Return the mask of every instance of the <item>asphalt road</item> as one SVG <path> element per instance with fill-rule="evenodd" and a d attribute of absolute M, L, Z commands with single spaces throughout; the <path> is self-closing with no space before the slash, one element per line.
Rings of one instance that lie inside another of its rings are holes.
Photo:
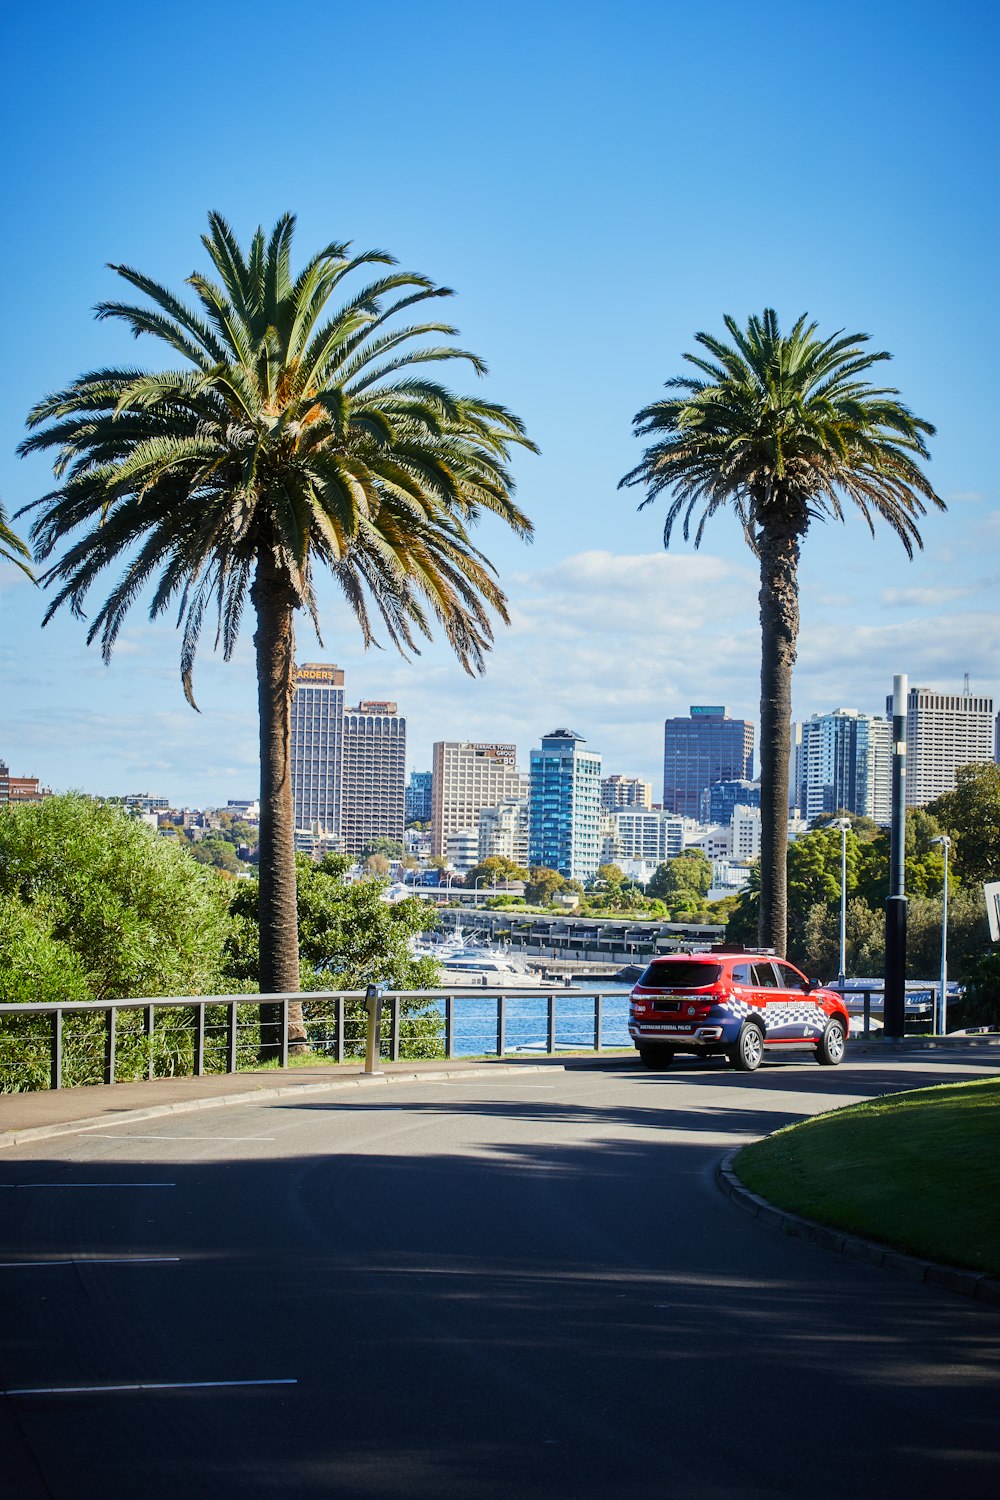
<path fill-rule="evenodd" d="M 990 1072 L 982 1055 L 964 1062 L 877 1061 L 819 1070 L 813 1062 L 778 1061 L 752 1077 L 691 1061 L 664 1075 L 648 1075 L 630 1058 L 559 1072 L 426 1084 L 398 1083 L 366 1095 L 313 1096 L 103 1128 L 5 1152 L 0 1163 L 1 1490 L 11 1500 L 205 1500 L 209 1497 L 335 1497 L 339 1500 L 703 1497 L 982 1497 L 1000 1495 L 1000 1311 L 779 1235 L 727 1202 L 713 1181 L 719 1157 L 741 1141 L 852 1098 Z"/>

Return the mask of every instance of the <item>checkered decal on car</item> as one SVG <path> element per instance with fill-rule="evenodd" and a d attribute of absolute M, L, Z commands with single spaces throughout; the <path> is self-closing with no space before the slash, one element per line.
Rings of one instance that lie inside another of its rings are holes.
<path fill-rule="evenodd" d="M 824 1012 L 818 1004 L 804 996 L 800 999 L 787 1001 L 771 1000 L 756 1006 L 741 998 L 733 997 L 726 1001 L 725 1008 L 733 1017 L 741 1022 L 749 1016 L 755 1014 L 763 1017 L 768 1035 L 782 1032 L 790 1028 L 807 1026 L 818 1034 L 822 1033 L 826 1019 Z"/>

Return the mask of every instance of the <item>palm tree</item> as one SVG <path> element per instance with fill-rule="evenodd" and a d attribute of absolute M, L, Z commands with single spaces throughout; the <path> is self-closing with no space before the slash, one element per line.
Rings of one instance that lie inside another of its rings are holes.
<path fill-rule="evenodd" d="M 873 387 L 862 375 L 890 355 L 866 350 L 867 334 L 817 336 L 816 325 L 801 317 L 787 336 L 781 335 L 776 314 L 769 309 L 741 329 L 732 317 L 724 318 L 732 345 L 702 332 L 694 336 L 708 355 L 685 354 L 700 375 L 670 379 L 666 388 L 680 393 L 644 408 L 633 418 L 637 436 L 655 439 L 619 486 L 645 485 L 647 492 L 640 509 L 666 491 L 670 497 L 664 529 L 665 547 L 679 518 L 686 541 L 697 516 L 693 544 L 700 545 L 707 520 L 727 503 L 734 510 L 760 566 L 762 844 L 759 937 L 762 944 L 785 952 L 787 924 L 786 867 L 791 682 L 799 623 L 797 571 L 801 541 L 812 520 L 844 519 L 844 499 L 856 504 L 874 536 L 877 519 L 895 530 L 909 556 L 922 544 L 914 517 L 925 514 L 924 500 L 945 509 L 915 460 L 929 457 L 924 438 L 935 430 L 900 403 L 895 389 Z"/>
<path fill-rule="evenodd" d="M 7 523 L 7 516 L 1 501 L 0 503 L 0 558 L 12 563 L 34 581 L 34 577 L 30 569 L 22 559 L 30 559 L 30 551 L 21 539 L 12 531 Z"/>
<path fill-rule="evenodd" d="M 294 217 L 282 216 L 268 239 L 258 228 L 245 255 L 226 221 L 213 212 L 203 241 L 218 280 L 191 274 L 197 310 L 134 268 L 112 266 L 146 303 L 106 302 L 96 312 L 166 343 L 182 367 L 158 372 L 112 368 L 83 375 L 32 408 L 21 452 L 53 451 L 57 488 L 23 509 L 37 511 L 31 532 L 39 562 L 66 546 L 40 579 L 57 587 L 43 624 L 65 603 L 81 618 L 88 591 L 107 567 L 120 565 L 120 574 L 87 630 L 108 661 L 127 612 L 151 583 L 150 618 L 177 604 L 183 689 L 193 708 L 192 668 L 206 610 L 215 616 L 216 642 L 230 658 L 248 598 L 255 612 L 261 772 L 260 901 L 260 986 L 263 994 L 297 990 L 299 982 L 293 824 L 289 755 L 295 613 L 304 609 L 320 634 L 314 576 L 320 564 L 331 572 L 356 615 L 365 645 L 375 642 L 373 613 L 400 652 L 415 651 L 436 618 L 465 670 L 480 671 L 492 640 L 491 611 L 507 622 L 505 599 L 488 559 L 470 543 L 469 525 L 490 511 L 526 539 L 532 524 L 516 506 L 507 461 L 513 444 L 533 448 L 519 420 L 498 404 L 456 395 L 416 367 L 460 358 L 485 371 L 476 355 L 426 338 L 457 333 L 441 322 L 399 322 L 400 313 L 452 293 L 418 274 L 385 269 L 332 311 L 329 299 L 353 271 L 396 264 L 384 250 L 351 255 L 349 244 L 329 243 L 293 278 L 289 265 Z"/>

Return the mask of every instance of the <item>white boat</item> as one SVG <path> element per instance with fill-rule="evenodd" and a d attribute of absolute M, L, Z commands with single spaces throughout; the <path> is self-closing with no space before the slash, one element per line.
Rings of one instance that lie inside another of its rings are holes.
<path fill-rule="evenodd" d="M 416 939 L 410 944 L 414 957 L 430 956 L 441 966 L 443 983 L 448 984 L 510 989 L 541 986 L 544 982 L 540 975 L 528 967 L 526 960 L 506 949 L 477 943 L 466 938 L 460 930 L 451 937 L 438 942 Z"/>

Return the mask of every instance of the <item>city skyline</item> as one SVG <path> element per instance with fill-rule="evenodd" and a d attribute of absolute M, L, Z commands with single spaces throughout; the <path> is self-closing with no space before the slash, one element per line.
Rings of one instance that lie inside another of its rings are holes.
<path fill-rule="evenodd" d="M 93 318 L 93 305 L 120 292 L 107 262 L 129 263 L 182 293 L 211 208 L 224 213 L 240 236 L 293 210 L 301 259 L 334 237 L 388 249 L 401 263 L 457 290 L 446 314 L 491 371 L 485 380 L 449 371 L 452 384 L 510 406 L 542 451 L 516 457 L 517 499 L 537 528 L 530 548 L 485 521 L 473 538 L 495 565 L 511 606 L 482 680 L 467 679 L 440 640 L 411 663 L 359 647 L 357 622 L 327 579 L 319 581 L 323 645 L 299 618 L 296 658 L 336 660 L 362 697 L 397 701 L 408 722 L 408 768 L 429 769 L 435 739 L 514 741 L 523 765 L 539 737 L 568 722 L 602 753 L 605 769 L 662 784 L 662 722 L 701 702 L 726 703 L 732 716 L 759 723 L 758 573 L 734 514 L 713 517 L 699 553 L 681 540 L 662 552 L 663 505 L 643 509 L 616 485 L 641 456 L 631 420 L 678 373 L 698 331 L 775 306 L 785 327 L 806 310 L 825 332 L 863 330 L 894 358 L 880 370 L 913 410 L 937 425 L 927 474 L 950 508 L 920 522 L 926 548 L 910 563 L 889 532 L 870 538 L 861 515 L 811 529 L 801 549 L 801 632 L 791 708 L 797 721 L 842 705 L 877 714 L 897 673 L 931 692 L 960 693 L 966 671 L 974 692 L 1000 701 L 999 490 L 994 469 L 995 370 L 998 110 L 991 68 L 999 21 L 992 8 L 960 1 L 930 27 L 910 7 L 842 5 L 832 32 L 824 15 L 780 0 L 752 11 L 729 0 L 702 14 L 640 0 L 624 17 L 586 0 L 542 9 L 511 0 L 501 24 L 438 0 L 428 23 L 394 0 L 380 11 L 379 81 L 394 110 L 339 122 L 336 160 L 258 140 L 251 171 L 237 120 L 220 120 L 212 153 L 203 150 L 200 85 L 194 76 L 170 81 L 135 66 L 196 14 L 181 0 L 169 14 L 61 7 L 57 27 L 22 9 L 5 28 L 14 67 L 3 100 L 9 199 L 25 228 L 0 246 L 11 286 L 0 407 L 0 493 L 9 516 L 52 484 L 43 459 L 15 459 L 29 405 L 87 368 L 164 363 L 163 350 Z M 210 626 L 194 674 L 200 717 L 186 706 L 179 681 L 180 636 L 167 620 L 151 627 L 137 602 L 106 669 L 69 614 L 39 628 L 51 596 L 0 562 L 0 749 L 13 773 L 109 796 L 147 788 L 201 806 L 257 794 L 256 688 L 250 615 L 230 665 L 212 655 Z M 780 119 L 797 123 L 783 138 L 781 192 L 762 194 L 754 172 L 729 171 L 732 126 L 713 101 L 744 89 L 747 61 L 766 48 L 783 88 L 755 105 L 762 140 Z M 63 170 L 70 129 L 95 147 L 94 75 L 114 77 L 118 109 L 146 123 L 106 158 L 100 195 L 88 175 Z M 325 57 L 367 45 L 363 14 L 317 15 L 301 77 L 306 93 L 323 85 Z M 264 48 L 260 0 L 221 3 L 234 75 L 254 76 Z M 876 143 L 882 158 L 919 166 L 920 230 L 909 194 L 885 195 L 883 173 L 856 170 Z M 399 119 L 420 112 L 425 172 L 398 150 Z M 512 164 L 502 191 L 504 231 L 480 164 L 500 154 Z M 818 211 L 813 186 L 820 177 L 833 210 Z M 446 76 L 447 90 L 426 90 L 423 79 Z M 844 118 L 831 128 L 831 98 Z"/>

